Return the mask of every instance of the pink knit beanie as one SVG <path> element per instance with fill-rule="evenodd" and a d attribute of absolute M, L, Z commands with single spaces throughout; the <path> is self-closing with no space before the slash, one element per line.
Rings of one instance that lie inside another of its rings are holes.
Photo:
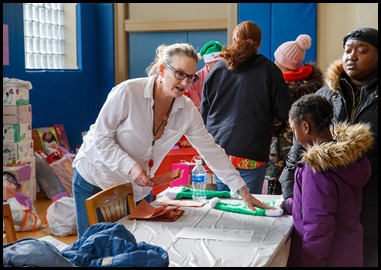
<path fill-rule="evenodd" d="M 280 45 L 274 53 L 275 60 L 283 66 L 287 68 L 295 71 L 304 59 L 306 50 L 311 47 L 311 36 L 304 34 L 300 34 L 295 41 L 289 41 L 284 43 Z"/>

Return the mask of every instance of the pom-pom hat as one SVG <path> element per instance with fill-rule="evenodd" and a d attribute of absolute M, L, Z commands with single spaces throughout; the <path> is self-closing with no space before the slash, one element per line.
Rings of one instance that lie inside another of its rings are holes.
<path fill-rule="evenodd" d="M 219 60 L 221 57 L 220 58 L 220 53 L 223 49 L 223 45 L 222 45 L 217 41 L 209 41 L 203 46 L 198 54 L 198 58 L 201 60 L 202 59 L 204 59 L 204 62 L 207 63 Z"/>
<path fill-rule="evenodd" d="M 301 64 L 305 57 L 305 51 L 311 47 L 311 36 L 304 34 L 300 34 L 295 41 L 289 41 L 284 43 L 280 45 L 274 53 L 275 60 L 280 64 L 285 67 L 292 70 L 296 70 L 300 64 Z"/>

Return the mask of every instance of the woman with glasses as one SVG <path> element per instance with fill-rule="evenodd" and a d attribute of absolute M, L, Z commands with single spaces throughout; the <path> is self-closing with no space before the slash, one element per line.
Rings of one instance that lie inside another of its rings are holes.
<path fill-rule="evenodd" d="M 207 131 L 199 112 L 191 100 L 183 95 L 187 88 L 199 78 L 195 74 L 198 61 L 197 53 L 192 46 L 186 43 L 178 43 L 168 46 L 162 45 L 157 48 L 155 60 L 148 69 L 148 77 L 127 80 L 114 87 L 109 94 L 95 122 L 84 137 L 82 145 L 74 161 L 73 190 L 76 210 L 78 237 L 81 237 L 89 226 L 85 203 L 86 199 L 104 189 L 122 183 L 131 182 L 134 189 L 134 199 L 138 203 L 143 199 L 153 201 L 152 188 L 154 184 L 151 180 L 163 159 L 173 146 L 184 135 L 216 175 L 229 186 L 233 194 L 239 194 L 247 206 L 255 212 L 254 206 L 268 209 L 272 208 L 259 201 L 250 194 L 244 181 L 232 165 L 222 148 L 216 145 L 212 137 Z"/>
<path fill-rule="evenodd" d="M 221 59 L 214 66 L 205 81 L 201 99 L 200 111 L 207 128 L 217 144 L 224 148 L 233 164 L 247 184 L 252 194 L 261 194 L 267 166 L 269 159 L 270 146 L 274 130 L 274 119 L 287 120 L 289 110 L 293 101 L 291 97 L 281 71 L 274 63 L 258 52 L 262 41 L 261 30 L 253 21 L 243 21 L 233 29 L 233 43 L 227 48 L 221 52 Z M 217 175 L 215 179 L 218 190 L 231 190 Z"/>

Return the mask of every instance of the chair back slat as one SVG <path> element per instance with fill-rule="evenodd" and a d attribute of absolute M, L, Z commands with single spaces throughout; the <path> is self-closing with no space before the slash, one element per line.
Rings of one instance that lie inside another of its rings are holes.
<path fill-rule="evenodd" d="M 86 200 L 86 204 L 89 221 L 90 226 L 99 222 L 97 214 L 96 209 L 99 209 L 105 222 L 114 222 L 128 215 L 128 212 L 135 208 L 136 206 L 134 199 L 132 186 L 130 183 L 126 183 L 109 188 L 102 191 L 92 196 Z"/>
<path fill-rule="evenodd" d="M 15 231 L 14 223 L 12 215 L 12 212 L 9 203 L 3 203 L 3 220 L 5 233 L 7 241 L 7 243 L 12 242 L 17 240 L 16 229 Z"/>
<path fill-rule="evenodd" d="M 128 210 L 127 205 L 127 201 L 126 197 L 123 197 L 120 199 L 113 200 L 104 205 L 99 206 L 99 208 L 104 218 L 104 221 L 109 222 L 114 222 L 125 216 Z"/>

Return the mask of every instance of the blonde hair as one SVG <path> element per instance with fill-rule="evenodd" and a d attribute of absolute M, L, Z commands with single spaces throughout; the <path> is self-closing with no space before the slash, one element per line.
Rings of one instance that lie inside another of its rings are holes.
<path fill-rule="evenodd" d="M 193 46 L 187 43 L 176 43 L 171 45 L 167 45 L 163 44 L 158 46 L 156 50 L 155 58 L 153 62 L 146 68 L 146 72 L 148 76 L 154 75 L 155 74 L 159 74 L 159 66 L 165 62 L 166 63 L 170 63 L 174 55 L 184 55 L 189 57 L 193 59 L 198 63 L 198 57 L 197 53 L 194 49 Z"/>

